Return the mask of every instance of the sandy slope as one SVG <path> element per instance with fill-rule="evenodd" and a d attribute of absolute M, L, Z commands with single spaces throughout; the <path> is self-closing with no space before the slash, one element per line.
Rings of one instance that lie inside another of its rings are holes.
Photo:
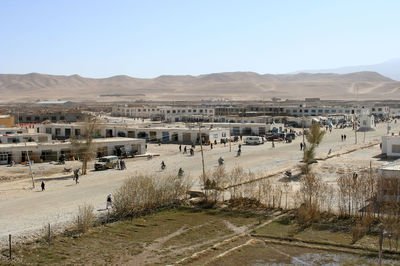
<path fill-rule="evenodd" d="M 194 76 L 162 76 L 151 79 L 142 79 L 125 76 L 117 76 L 101 79 L 85 78 L 78 75 L 64 76 L 47 75 L 34 73 L 23 75 L 0 74 L 0 93 L 5 96 L 0 98 L 0 102 L 21 101 L 31 101 L 49 99 L 69 99 L 79 101 L 89 100 L 104 101 L 115 101 L 144 99 L 167 100 L 189 100 L 195 98 L 209 99 L 224 98 L 247 100 L 263 98 L 279 97 L 293 99 L 302 99 L 306 97 L 319 97 L 323 99 L 342 99 L 357 98 L 352 87 L 359 87 L 358 99 L 399 99 L 400 82 L 394 81 L 375 72 L 360 72 L 348 74 L 309 74 L 305 73 L 278 75 L 267 74 L 263 75 L 251 72 L 228 72 Z"/>

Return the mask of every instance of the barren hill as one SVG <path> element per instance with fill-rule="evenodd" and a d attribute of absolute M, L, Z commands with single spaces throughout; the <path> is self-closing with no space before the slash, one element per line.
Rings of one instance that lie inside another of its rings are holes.
<path fill-rule="evenodd" d="M 277 97 L 293 99 L 302 99 L 306 97 L 319 97 L 323 99 L 371 99 L 400 99 L 400 82 L 392 80 L 375 72 L 359 72 L 347 74 L 320 73 L 316 74 L 307 73 L 274 75 L 270 74 L 261 75 L 253 72 L 227 72 L 193 76 L 162 76 L 151 79 L 134 78 L 123 75 L 100 79 L 86 78 L 76 75 L 69 76 L 49 75 L 33 73 L 23 75 L 11 74 L 0 74 L 0 101 L 4 102 L 11 101 L 34 101 L 38 99 L 44 100 L 67 99 L 82 101 L 87 99 L 101 101 L 114 101 L 144 99 L 170 100 L 227 98 L 232 99 L 255 99 Z"/>

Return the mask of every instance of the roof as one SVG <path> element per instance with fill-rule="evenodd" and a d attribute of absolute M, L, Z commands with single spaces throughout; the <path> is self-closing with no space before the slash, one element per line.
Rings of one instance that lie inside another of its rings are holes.
<path fill-rule="evenodd" d="M 379 166 L 379 170 L 394 171 L 400 171 L 400 160 L 396 160 L 396 161 L 386 164 L 380 167 Z"/>
<path fill-rule="evenodd" d="M 73 103 L 70 101 L 43 101 L 39 102 L 36 102 L 36 104 L 60 104 Z"/>
<path fill-rule="evenodd" d="M 40 143 L 32 142 L 10 143 L 0 144 L 0 148 L 6 148 L 21 147 L 25 147 L 25 145 L 28 147 L 32 147 L 51 146 L 62 145 L 66 146 L 72 144 L 69 142 L 51 141 L 53 142 L 46 142 Z M 103 138 L 93 139 L 93 143 L 102 143 L 119 142 L 136 141 L 145 142 L 145 139 L 131 138 L 113 137 L 115 138 Z"/>

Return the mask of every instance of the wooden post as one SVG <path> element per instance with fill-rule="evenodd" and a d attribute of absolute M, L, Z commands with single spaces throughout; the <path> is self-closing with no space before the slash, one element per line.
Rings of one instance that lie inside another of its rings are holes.
<path fill-rule="evenodd" d="M 12 237 L 10 233 L 9 236 L 9 259 L 12 260 Z"/>
<path fill-rule="evenodd" d="M 201 151 L 202 163 L 203 181 L 203 185 L 206 186 L 206 178 L 205 169 L 204 158 L 202 142 L 201 127 L 201 123 L 198 123 L 199 129 L 199 136 Z M 205 196 L 207 202 L 208 198 L 207 200 L 207 194 L 205 189 Z"/>
<path fill-rule="evenodd" d="M 304 135 L 305 129 L 304 130 L 305 124 L 304 126 L 305 122 L 305 119 L 303 116 L 302 121 L 302 134 L 303 142 L 303 146 L 304 148 L 305 140 L 305 133 Z"/>
<path fill-rule="evenodd" d="M 32 181 L 32 185 L 34 189 L 35 187 L 32 171 L 31 166 L 31 162 L 28 149 L 27 150 L 26 140 L 25 142 L 25 148 L 28 159 L 29 165 L 30 174 Z"/>
<path fill-rule="evenodd" d="M 354 116 L 354 121 L 353 125 L 354 123 L 355 138 L 355 144 L 357 144 L 357 121 L 355 113 Z"/>
<path fill-rule="evenodd" d="M 48 243 L 50 246 L 51 242 L 51 231 L 50 222 L 48 225 Z"/>
<path fill-rule="evenodd" d="M 380 227 L 379 247 L 379 258 L 378 265 L 381 266 L 382 264 L 382 253 L 383 237 L 383 231 L 384 229 L 382 225 Z"/>

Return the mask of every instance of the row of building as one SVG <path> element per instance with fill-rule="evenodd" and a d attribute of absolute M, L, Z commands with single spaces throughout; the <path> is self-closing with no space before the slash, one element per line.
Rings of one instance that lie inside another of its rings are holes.
<path fill-rule="evenodd" d="M 0 164 L 11 164 L 11 162 L 20 163 L 30 160 L 36 163 L 54 161 L 58 161 L 61 155 L 66 159 L 79 158 L 79 152 L 77 147 L 69 141 L 57 141 L 37 142 L 31 141 L 33 142 L 21 142 L 0 144 Z M 138 155 L 146 153 L 146 147 L 145 140 L 141 139 L 125 138 L 101 138 L 99 139 L 94 139 L 93 144 L 94 154 L 98 157 L 112 155 L 121 155 L 122 153 L 132 155 Z"/>
<path fill-rule="evenodd" d="M 192 119 L 199 119 L 211 121 L 220 121 L 220 117 L 226 117 L 236 115 L 243 117 L 270 116 L 292 116 L 296 117 L 303 116 L 319 116 L 342 115 L 357 115 L 362 114 L 363 110 L 367 110 L 377 118 L 387 118 L 390 116 L 400 116 L 400 108 L 390 108 L 387 106 L 362 106 L 358 107 L 344 106 L 333 106 L 311 105 L 303 104 L 294 106 L 286 105 L 279 106 L 275 105 L 269 106 L 265 105 L 223 106 L 169 106 L 129 105 L 125 105 L 117 105 L 112 108 L 112 115 L 119 116 L 141 118 L 149 118 L 163 120 L 168 122 L 189 121 Z"/>

